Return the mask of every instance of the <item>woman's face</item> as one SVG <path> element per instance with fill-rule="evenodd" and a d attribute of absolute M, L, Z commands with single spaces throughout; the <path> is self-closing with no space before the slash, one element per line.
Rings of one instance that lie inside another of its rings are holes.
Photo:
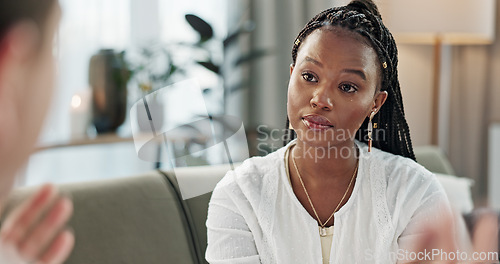
<path fill-rule="evenodd" d="M 313 147 L 337 147 L 353 143 L 351 143 L 364 120 L 374 111 L 378 111 L 387 97 L 387 92 L 382 92 L 377 89 L 381 84 L 379 60 L 375 51 L 354 34 L 343 29 L 335 28 L 335 30 L 321 29 L 313 31 L 303 42 L 298 52 L 295 65 L 291 65 L 291 73 L 288 91 L 288 98 L 287 111 L 291 124 L 296 132 L 298 140 Z"/>

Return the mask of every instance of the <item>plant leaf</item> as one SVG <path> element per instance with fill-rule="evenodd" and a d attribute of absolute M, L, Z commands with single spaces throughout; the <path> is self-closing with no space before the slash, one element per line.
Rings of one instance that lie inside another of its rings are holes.
<path fill-rule="evenodd" d="M 199 17 L 195 15 L 191 14 L 187 14 L 186 13 L 185 18 L 192 28 L 198 32 L 200 36 L 200 42 L 204 42 L 212 38 L 213 36 L 213 30 L 211 26 L 205 21 Z"/>
<path fill-rule="evenodd" d="M 208 62 L 198 61 L 197 62 L 197 63 L 203 66 L 207 69 L 217 74 L 221 73 L 220 72 L 220 66 L 216 65 L 213 63 L 209 61 Z"/>
<path fill-rule="evenodd" d="M 246 22 L 236 30 L 228 35 L 223 41 L 223 46 L 226 47 L 236 40 L 237 40 L 238 36 L 245 33 L 251 33 L 255 28 L 255 23 L 252 21 L 248 21 Z"/>
<path fill-rule="evenodd" d="M 178 67 L 175 65 L 171 64 L 169 74 L 167 75 L 172 75 L 174 73 L 178 70 Z"/>
<path fill-rule="evenodd" d="M 235 66 L 238 66 L 244 63 L 269 55 L 273 53 L 273 51 L 268 49 L 260 49 L 251 51 L 247 54 L 243 55 L 235 61 Z"/>

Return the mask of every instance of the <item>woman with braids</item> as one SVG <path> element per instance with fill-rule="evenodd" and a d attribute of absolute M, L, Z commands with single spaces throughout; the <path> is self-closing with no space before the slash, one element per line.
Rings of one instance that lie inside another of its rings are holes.
<path fill-rule="evenodd" d="M 255 157 L 247 160 L 234 171 L 230 171 L 218 184 L 213 193 L 208 212 L 208 244 L 206 259 L 211 263 L 392 263 L 404 261 L 414 246 L 421 247 L 421 225 L 429 224 L 441 217 L 449 217 L 451 212 L 445 193 L 433 174 L 416 163 L 402 101 L 397 72 L 397 49 L 392 35 L 384 25 L 376 6 L 369 0 L 357 0 L 345 6 L 328 9 L 315 16 L 298 35 L 293 45 L 287 108 L 290 143 L 265 157 Z"/>
<path fill-rule="evenodd" d="M 6 0 L 0 2 L 0 161 L 0 213 L 4 211 L 4 204 L 11 188 L 17 171 L 25 163 L 35 144 L 48 108 L 52 93 L 54 69 L 53 42 L 61 14 L 60 6 L 57 0 Z M 53 186 L 44 185 L 34 195 L 12 211 L 5 217 L 0 229 L 0 264 L 20 264 L 29 263 L 52 264 L 63 263 L 69 255 L 74 245 L 74 234 L 65 226 L 72 213 L 72 202 L 57 191 Z"/>

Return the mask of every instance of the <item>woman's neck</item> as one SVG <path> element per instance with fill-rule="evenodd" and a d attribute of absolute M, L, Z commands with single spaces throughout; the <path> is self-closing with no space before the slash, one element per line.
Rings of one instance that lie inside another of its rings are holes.
<path fill-rule="evenodd" d="M 327 184 L 330 183 L 343 182 L 347 179 L 351 178 L 357 164 L 358 154 L 356 144 L 352 141 L 346 142 L 344 144 L 327 147 L 320 147 L 312 146 L 298 140 L 296 144 L 292 149 L 291 156 L 295 161 L 298 168 L 305 181 L 313 185 Z"/>

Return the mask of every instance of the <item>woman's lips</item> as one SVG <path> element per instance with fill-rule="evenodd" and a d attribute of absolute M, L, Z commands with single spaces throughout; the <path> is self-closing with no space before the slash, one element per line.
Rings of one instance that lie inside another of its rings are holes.
<path fill-rule="evenodd" d="M 308 115 L 303 117 L 302 116 L 302 121 L 309 129 L 322 130 L 329 129 L 334 127 L 332 123 L 326 118 L 322 116 L 318 115 Z"/>

